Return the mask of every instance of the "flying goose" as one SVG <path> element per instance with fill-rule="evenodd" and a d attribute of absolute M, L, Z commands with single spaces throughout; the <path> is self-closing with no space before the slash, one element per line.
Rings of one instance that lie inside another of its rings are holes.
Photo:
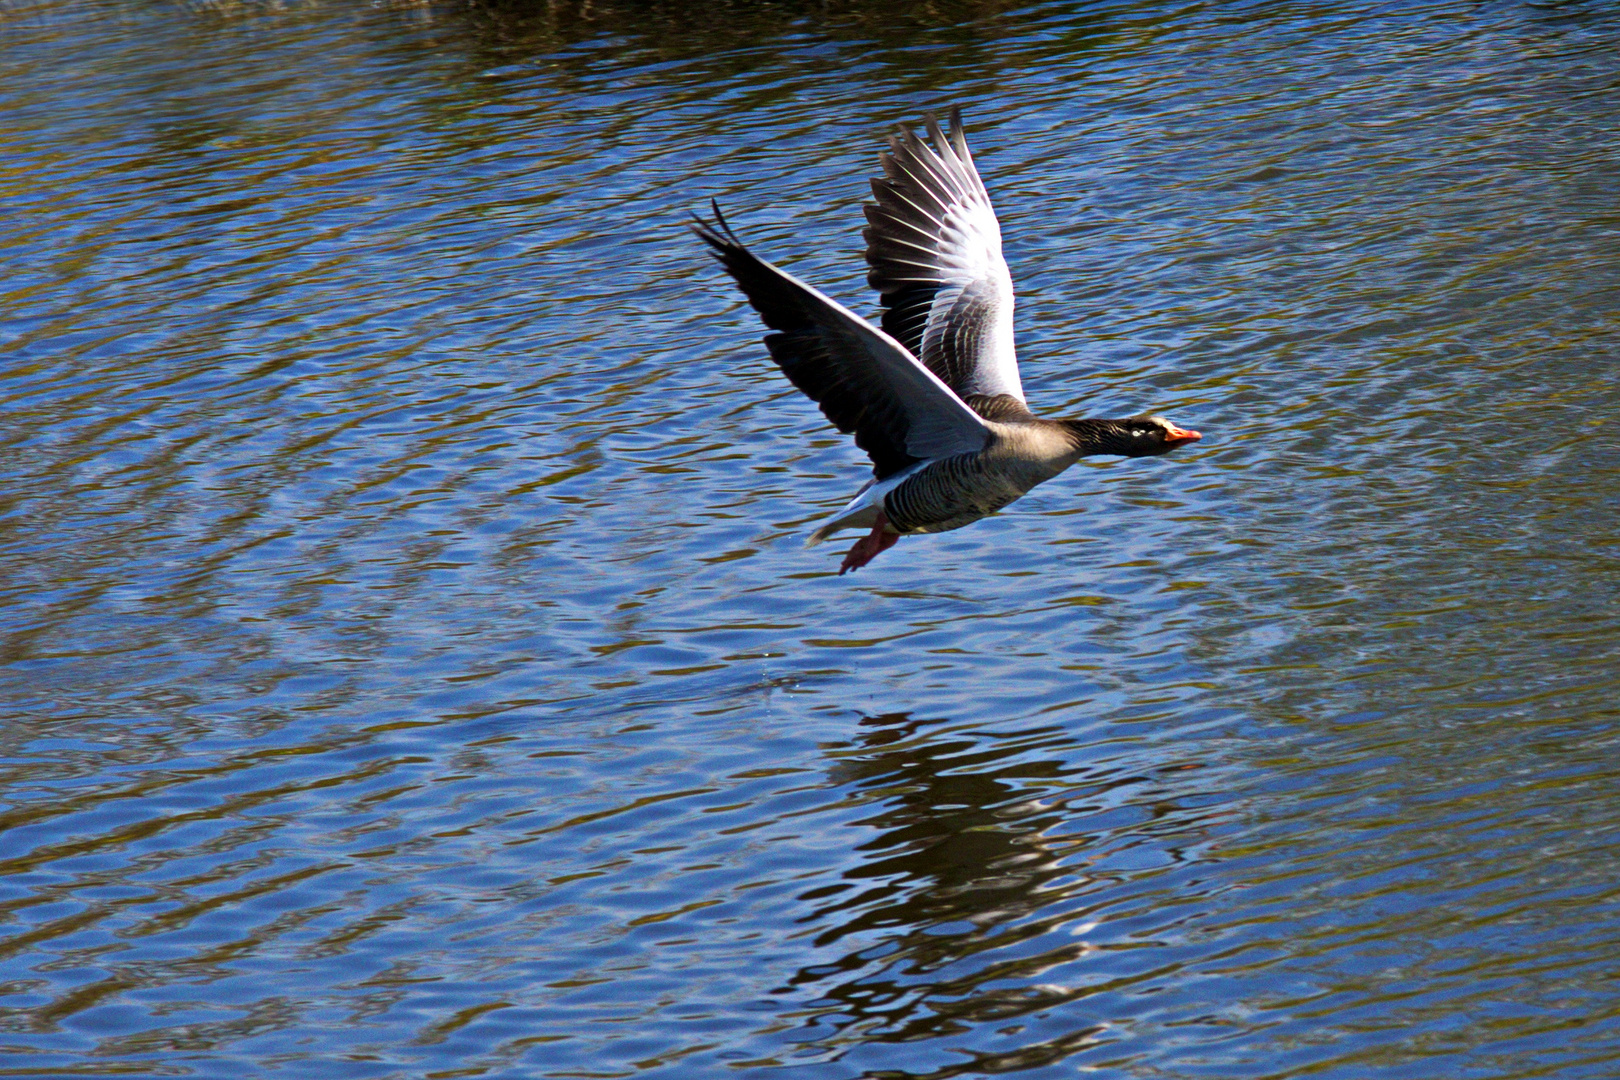
<path fill-rule="evenodd" d="M 1000 226 L 968 149 L 958 107 L 951 108 L 948 137 L 932 114 L 925 116 L 932 147 L 908 127 L 897 128 L 880 160 L 885 176 L 871 180 L 876 202 L 865 206 L 868 279 L 883 303 L 882 330 L 746 249 L 713 201 L 714 222 L 696 218 L 692 226 L 773 332 L 763 339 L 774 361 L 873 461 L 875 475 L 844 508 L 814 531 L 807 543 L 813 546 L 844 527 L 870 529 L 845 555 L 839 574 L 861 568 L 905 534 L 941 532 L 963 527 L 1004 507 L 1086 455 L 1107 454 L 1135 457 L 1163 454 L 1202 437 L 1159 416 L 1064 420 L 1038 419 L 1023 397 L 1014 346 L 1012 281 L 1001 251 Z"/>

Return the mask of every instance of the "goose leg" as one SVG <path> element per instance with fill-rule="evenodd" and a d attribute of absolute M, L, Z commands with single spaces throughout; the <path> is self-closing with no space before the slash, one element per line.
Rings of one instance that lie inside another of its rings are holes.
<path fill-rule="evenodd" d="M 863 567 L 883 551 L 893 546 L 900 539 L 900 534 L 886 531 L 888 523 L 884 514 L 880 510 L 871 533 L 857 541 L 845 556 L 839 571 L 840 576 L 847 572 Z"/>

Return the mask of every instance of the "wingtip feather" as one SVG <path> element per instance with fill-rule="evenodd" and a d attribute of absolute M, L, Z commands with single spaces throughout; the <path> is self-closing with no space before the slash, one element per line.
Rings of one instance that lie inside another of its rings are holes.
<path fill-rule="evenodd" d="M 748 253 L 748 249 L 736 235 L 720 208 L 717 199 L 710 198 L 710 207 L 714 217 L 712 221 L 704 218 L 695 210 L 688 210 L 691 220 L 685 223 L 689 229 L 712 249 L 712 253 L 724 263 L 731 254 Z"/>
<path fill-rule="evenodd" d="M 931 111 L 924 114 L 925 125 L 930 138 L 937 148 L 947 153 L 951 152 L 950 145 L 935 113 Z"/>
<path fill-rule="evenodd" d="M 966 139 L 965 128 L 960 104 L 952 104 L 949 115 L 951 126 L 950 138 L 952 147 L 963 162 L 971 164 L 972 159 Z"/>

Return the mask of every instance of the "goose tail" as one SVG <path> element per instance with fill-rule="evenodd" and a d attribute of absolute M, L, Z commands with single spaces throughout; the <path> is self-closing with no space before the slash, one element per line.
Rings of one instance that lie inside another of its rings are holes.
<path fill-rule="evenodd" d="M 841 527 L 841 523 L 836 520 L 822 524 L 807 537 L 804 547 L 808 548 L 813 547 L 827 540 Z"/>
<path fill-rule="evenodd" d="M 894 477 L 877 490 L 879 482 L 875 477 L 865 483 L 851 500 L 836 514 L 826 520 L 806 538 L 805 547 L 813 547 L 828 539 L 839 530 L 851 527 L 870 527 L 888 489 L 916 470 L 916 465 Z"/>

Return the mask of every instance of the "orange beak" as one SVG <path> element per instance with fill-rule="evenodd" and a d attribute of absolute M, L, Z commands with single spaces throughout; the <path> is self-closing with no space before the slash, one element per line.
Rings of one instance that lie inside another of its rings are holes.
<path fill-rule="evenodd" d="M 1166 442 L 1173 446 L 1177 446 L 1201 439 L 1201 435 L 1198 431 L 1182 429 L 1171 426 L 1166 437 Z"/>

